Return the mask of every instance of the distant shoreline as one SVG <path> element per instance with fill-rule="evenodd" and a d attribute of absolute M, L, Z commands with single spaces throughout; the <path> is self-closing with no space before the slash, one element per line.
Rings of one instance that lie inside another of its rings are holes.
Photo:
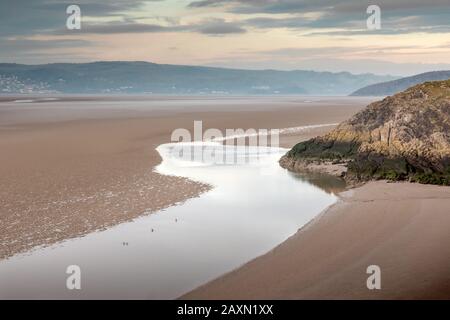
<path fill-rule="evenodd" d="M 14 102 L 17 100 L 31 100 L 35 103 L 58 101 L 117 101 L 117 98 L 133 101 L 150 100 L 199 100 L 224 99 L 247 99 L 270 98 L 309 98 L 313 99 L 322 98 L 329 99 L 333 98 L 366 99 L 371 101 L 383 98 L 386 96 L 360 96 L 338 95 L 319 95 L 313 94 L 309 95 L 305 94 L 278 94 L 266 95 L 256 94 L 252 95 L 248 94 L 229 94 L 225 95 L 211 94 L 194 94 L 190 95 L 184 94 L 132 94 L 121 93 L 105 94 L 88 94 L 84 93 L 76 94 L 57 93 L 27 94 L 10 94 L 0 93 L 0 102 Z M 314 102 L 314 100 L 307 100 L 304 102 Z"/>

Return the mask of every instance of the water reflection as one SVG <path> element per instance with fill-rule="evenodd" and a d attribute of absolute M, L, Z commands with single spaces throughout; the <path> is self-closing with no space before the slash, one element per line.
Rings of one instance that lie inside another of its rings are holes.
<path fill-rule="evenodd" d="M 297 173 L 289 172 L 294 178 L 307 182 L 321 189 L 330 194 L 336 195 L 346 189 L 346 183 L 344 179 L 331 175 L 323 173 L 310 173 L 312 172 L 304 173 Z"/>

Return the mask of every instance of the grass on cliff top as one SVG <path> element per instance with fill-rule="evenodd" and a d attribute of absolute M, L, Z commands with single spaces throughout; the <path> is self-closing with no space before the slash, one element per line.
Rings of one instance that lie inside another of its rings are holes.
<path fill-rule="evenodd" d="M 292 148 L 288 153 L 288 157 L 299 158 L 306 158 L 313 159 L 328 160 L 332 161 L 337 160 L 351 159 L 356 155 L 360 145 L 359 143 L 349 142 L 325 141 L 319 138 L 315 138 L 310 140 L 299 143 Z"/>
<path fill-rule="evenodd" d="M 344 161 L 348 162 L 348 169 L 346 177 L 351 180 L 364 181 L 373 180 L 408 181 L 426 184 L 446 185 L 450 185 L 450 165 L 442 172 L 437 172 L 431 169 L 425 169 L 414 166 L 404 157 L 391 158 L 375 153 L 363 154 L 358 152 L 359 143 L 349 143 L 323 142 L 316 138 L 297 144 L 294 148 L 289 151 L 288 156 L 301 161 L 324 161 L 339 162 Z"/>

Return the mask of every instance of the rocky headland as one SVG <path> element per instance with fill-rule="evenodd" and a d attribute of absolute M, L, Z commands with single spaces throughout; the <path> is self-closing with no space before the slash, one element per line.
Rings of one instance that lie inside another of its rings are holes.
<path fill-rule="evenodd" d="M 390 180 L 404 180 L 429 184 L 450 185 L 450 80 L 422 83 L 397 94 L 371 104 L 329 133 L 297 144 L 284 156 L 280 159 L 280 165 L 292 171 L 319 171 L 341 176 L 351 182 L 385 179 Z"/>

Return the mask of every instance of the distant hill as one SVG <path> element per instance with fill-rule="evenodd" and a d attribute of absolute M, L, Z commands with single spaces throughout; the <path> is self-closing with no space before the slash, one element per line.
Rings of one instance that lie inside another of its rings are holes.
<path fill-rule="evenodd" d="M 279 161 L 282 166 L 291 170 L 298 171 L 318 162 L 321 166 L 345 165 L 348 171 L 343 175 L 350 181 L 357 181 L 374 179 L 407 180 L 428 183 L 450 185 L 450 80 L 429 82 L 412 87 L 405 91 L 371 104 L 348 120 L 342 123 L 335 129 L 327 134 L 296 145 Z"/>
<path fill-rule="evenodd" d="M 385 96 L 392 95 L 396 93 L 400 92 L 410 87 L 427 81 L 437 81 L 450 79 L 450 71 L 436 71 L 432 72 L 428 72 L 409 77 L 407 77 L 396 80 L 369 85 L 362 88 L 352 93 L 351 96 Z"/>
<path fill-rule="evenodd" d="M 354 75 L 347 72 L 334 73 L 328 72 L 300 71 L 247 70 L 192 66 L 166 65 L 143 62 L 93 62 L 95 63 L 69 64 L 24 65 L 16 64 L 0 64 L 0 93 L 49 93 L 53 92 L 66 93 L 128 93 L 140 94 L 144 93 L 167 94 L 297 94 L 322 95 L 346 95 L 363 86 L 394 79 L 392 76 L 379 76 L 371 74 Z"/>

